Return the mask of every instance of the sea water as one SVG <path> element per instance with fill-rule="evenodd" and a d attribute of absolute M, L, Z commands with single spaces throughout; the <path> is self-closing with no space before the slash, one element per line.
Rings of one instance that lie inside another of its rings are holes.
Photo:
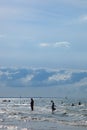
<path fill-rule="evenodd" d="M 30 98 L 0 98 L 0 129 L 3 130 L 57 130 L 59 127 L 60 126 L 56 124 L 63 124 L 68 126 L 72 126 L 84 128 L 84 127 L 87 128 L 87 103 L 86 99 L 79 99 L 61 98 L 34 98 L 34 111 L 31 111 L 30 106 Z M 54 114 L 52 114 L 51 105 L 51 100 L 53 100 L 56 106 L 56 111 L 55 109 Z M 80 106 L 79 103 L 79 102 L 81 102 Z"/>

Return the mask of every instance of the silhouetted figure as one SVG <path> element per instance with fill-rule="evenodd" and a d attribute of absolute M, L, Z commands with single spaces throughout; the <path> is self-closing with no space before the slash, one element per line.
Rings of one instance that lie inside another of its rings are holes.
<path fill-rule="evenodd" d="M 51 100 L 52 106 L 51 105 L 52 111 L 52 115 L 56 109 L 55 106 L 55 105 L 53 101 L 54 100 Z"/>
<path fill-rule="evenodd" d="M 78 105 L 81 105 L 81 102 L 79 102 Z"/>
<path fill-rule="evenodd" d="M 30 102 L 31 108 L 32 112 L 34 109 L 34 101 L 32 97 L 31 100 L 31 104 Z"/>
<path fill-rule="evenodd" d="M 71 106 L 75 106 L 73 102 Z"/>

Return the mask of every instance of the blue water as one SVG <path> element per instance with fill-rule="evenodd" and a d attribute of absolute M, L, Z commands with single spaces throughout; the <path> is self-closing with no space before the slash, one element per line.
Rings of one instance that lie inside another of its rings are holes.
<path fill-rule="evenodd" d="M 34 98 L 35 105 L 34 106 L 34 111 L 31 111 L 30 106 L 30 98 L 0 98 L 0 129 L 5 130 L 40 130 L 44 129 L 49 124 L 48 128 L 51 129 L 56 130 L 57 128 L 57 124 L 62 124 L 66 125 L 71 126 L 87 127 L 87 103 L 86 99 L 79 99 L 61 98 Z M 52 114 L 51 105 L 51 100 L 53 100 L 56 106 L 56 111 L 55 109 L 54 114 Z M 80 102 L 81 102 L 81 105 L 77 104 Z M 73 106 L 72 107 L 72 102 L 75 105 Z M 34 128 L 37 127 L 38 127 L 39 125 L 39 128 Z M 32 125 L 34 124 L 35 126 Z M 55 124 L 56 124 L 56 125 L 52 125 Z"/>

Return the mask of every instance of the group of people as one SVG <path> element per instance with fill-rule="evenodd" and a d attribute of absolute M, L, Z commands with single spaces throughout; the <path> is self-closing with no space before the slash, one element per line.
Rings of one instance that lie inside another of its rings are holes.
<path fill-rule="evenodd" d="M 71 106 L 75 106 L 75 104 L 73 102 Z M 78 102 L 78 105 L 81 105 L 81 102 Z"/>
<path fill-rule="evenodd" d="M 51 100 L 52 106 L 51 104 L 52 114 L 53 114 L 56 109 L 56 107 L 53 100 Z M 31 99 L 30 105 L 31 107 L 31 111 L 35 110 L 34 109 L 34 101 L 32 97 Z"/>

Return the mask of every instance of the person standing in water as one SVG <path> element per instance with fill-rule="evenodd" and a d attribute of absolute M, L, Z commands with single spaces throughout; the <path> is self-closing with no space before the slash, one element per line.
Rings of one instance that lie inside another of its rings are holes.
<path fill-rule="evenodd" d="M 34 109 L 34 101 L 32 97 L 31 99 L 31 103 L 30 104 L 32 112 Z"/>
<path fill-rule="evenodd" d="M 53 100 L 51 100 L 52 106 L 51 105 L 52 113 L 53 114 L 55 110 L 56 110 L 55 105 Z"/>

